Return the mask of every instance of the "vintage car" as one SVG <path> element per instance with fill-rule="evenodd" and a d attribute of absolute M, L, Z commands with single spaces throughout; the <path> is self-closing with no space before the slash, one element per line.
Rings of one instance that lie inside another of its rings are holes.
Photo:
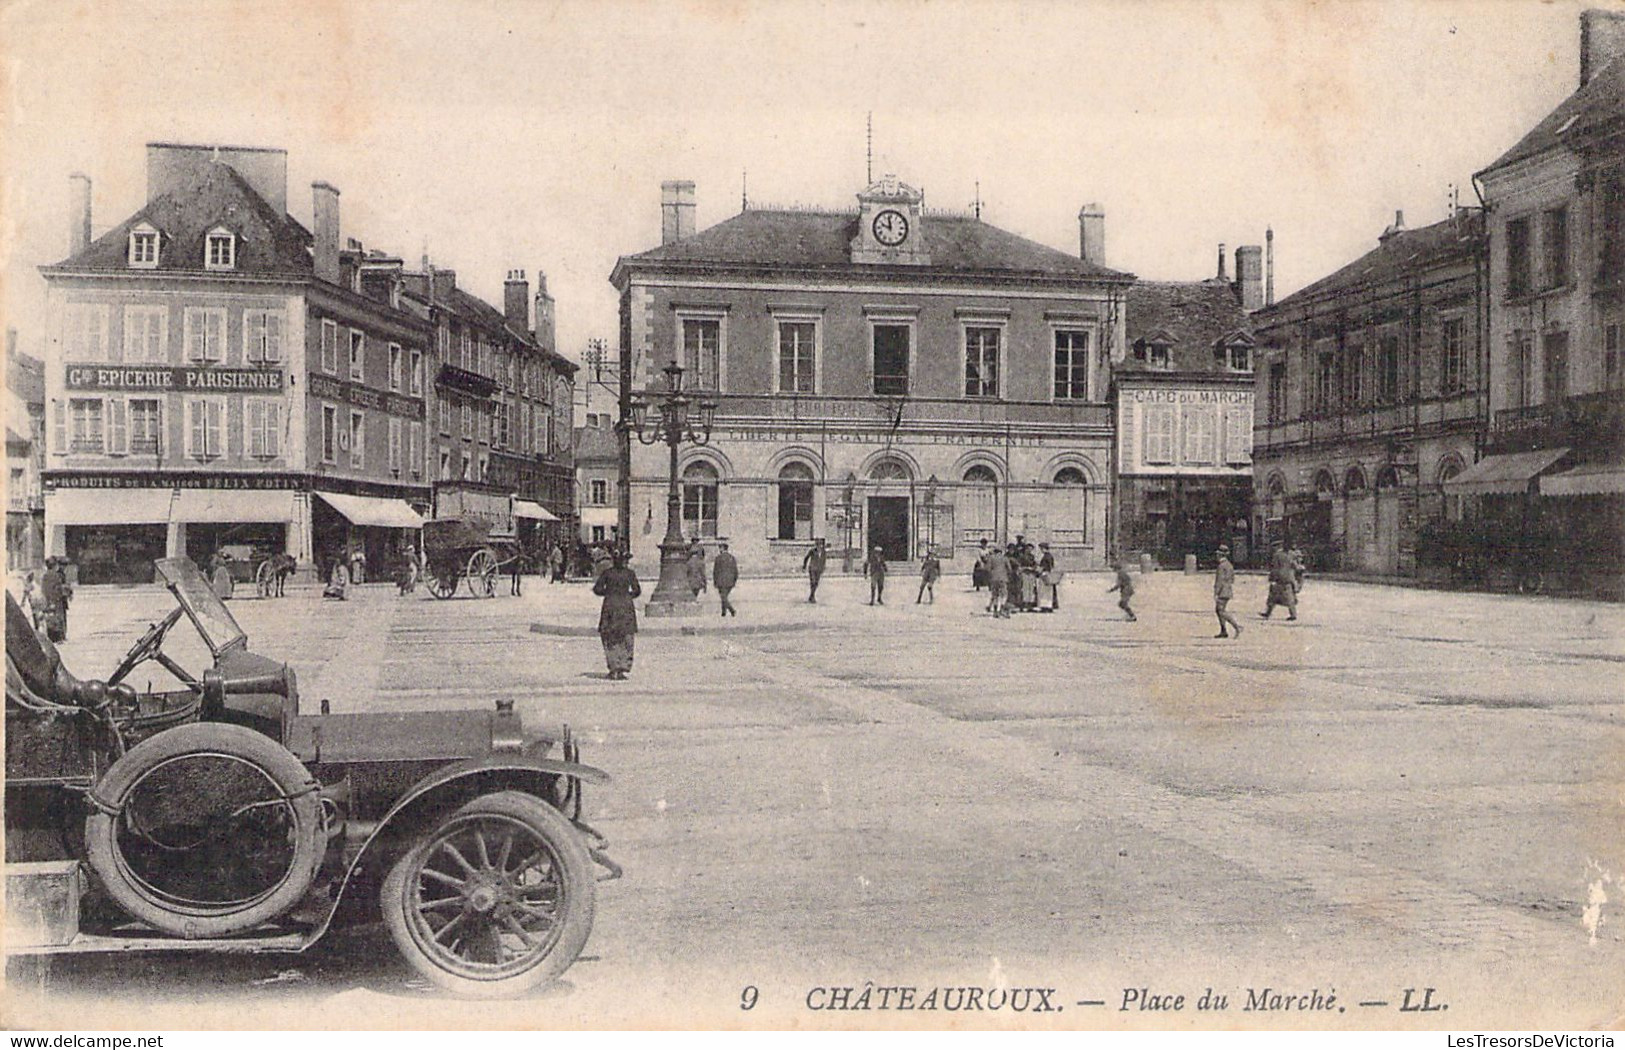
<path fill-rule="evenodd" d="M 155 568 L 179 606 L 142 636 L 105 681 L 76 679 L 8 595 L 6 722 L 6 952 L 25 954 L 137 951 L 301 952 L 339 925 L 383 920 L 402 955 L 419 974 L 455 994 L 484 997 L 518 994 L 558 977 L 577 958 L 592 930 L 597 882 L 619 876 L 600 835 L 581 820 L 583 784 L 608 782 L 607 774 L 581 763 L 567 728 L 551 735 L 528 731 L 508 700 L 489 710 L 338 714 L 303 710 L 291 667 L 249 651 L 245 634 L 191 561 L 163 558 Z M 165 636 L 184 614 L 214 657 L 212 667 L 195 676 L 164 651 Z M 138 692 L 125 682 L 147 660 L 164 667 L 182 686 L 170 692 Z"/>

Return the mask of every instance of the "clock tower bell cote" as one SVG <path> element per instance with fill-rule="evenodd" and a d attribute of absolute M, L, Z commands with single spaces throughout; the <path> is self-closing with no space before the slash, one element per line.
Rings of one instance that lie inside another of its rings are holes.
<path fill-rule="evenodd" d="M 857 232 L 851 242 L 851 258 L 854 263 L 872 263 L 898 265 L 928 265 L 931 259 L 925 246 L 921 228 L 923 193 L 899 180 L 895 175 L 887 174 L 858 194 L 859 219 Z"/>

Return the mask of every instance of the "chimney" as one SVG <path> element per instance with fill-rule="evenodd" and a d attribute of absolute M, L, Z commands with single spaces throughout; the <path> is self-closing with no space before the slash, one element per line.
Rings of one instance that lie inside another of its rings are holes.
<path fill-rule="evenodd" d="M 1394 223 L 1379 236 L 1379 243 L 1384 243 L 1391 237 L 1401 232 L 1405 229 L 1403 210 L 1396 210 L 1395 215 Z"/>
<path fill-rule="evenodd" d="M 1228 277 L 1226 259 L 1226 246 L 1223 242 L 1219 242 L 1217 250 L 1217 269 L 1216 276 L 1219 281 L 1228 281 Z"/>
<path fill-rule="evenodd" d="M 1272 226 L 1266 228 L 1266 251 L 1265 306 L 1273 306 L 1275 301 L 1274 280 L 1274 261 L 1273 242 L 1274 238 Z"/>
<path fill-rule="evenodd" d="M 1580 47 L 1580 86 L 1584 86 L 1613 59 L 1625 53 L 1625 11 L 1612 11 L 1593 9 L 1581 12 Z"/>
<path fill-rule="evenodd" d="M 504 313 L 509 326 L 520 332 L 530 331 L 529 318 L 530 293 L 525 271 L 520 269 L 508 271 L 504 287 Z"/>
<path fill-rule="evenodd" d="M 334 284 L 342 284 L 339 251 L 339 190 L 325 182 L 312 182 L 313 200 L 313 268 L 316 277 Z"/>
<path fill-rule="evenodd" d="M 1080 243 L 1080 257 L 1083 261 L 1101 266 L 1105 266 L 1105 232 L 1104 228 L 1105 214 L 1102 204 L 1091 202 L 1081 208 L 1078 215 Z"/>
<path fill-rule="evenodd" d="M 1244 311 L 1251 312 L 1260 308 L 1263 304 L 1263 280 L 1262 247 L 1255 245 L 1243 245 L 1235 250 L 1236 280 L 1239 289 L 1241 305 Z"/>
<path fill-rule="evenodd" d="M 534 336 L 538 344 L 548 350 L 556 350 L 554 301 L 547 289 L 545 273 L 538 270 L 537 281 L 537 288 L 534 299 Z"/>
<path fill-rule="evenodd" d="M 662 245 L 668 245 L 694 235 L 695 230 L 695 182 L 686 180 L 662 181 Z"/>
<path fill-rule="evenodd" d="M 70 223 L 69 258 L 76 256 L 87 248 L 91 241 L 91 180 L 86 174 L 76 172 L 69 175 L 70 187 Z"/>

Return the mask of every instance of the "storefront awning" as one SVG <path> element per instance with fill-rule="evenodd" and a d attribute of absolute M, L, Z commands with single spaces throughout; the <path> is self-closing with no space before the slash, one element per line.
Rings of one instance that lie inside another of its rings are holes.
<path fill-rule="evenodd" d="M 1547 496 L 1610 495 L 1625 494 L 1625 464 L 1584 464 L 1567 471 L 1541 477 L 1539 484 L 1541 494 Z"/>
<path fill-rule="evenodd" d="M 518 518 L 525 518 L 545 522 L 556 522 L 562 520 L 539 504 L 529 500 L 516 499 L 513 504 L 513 517 Z"/>
<path fill-rule="evenodd" d="M 285 523 L 295 521 L 294 493 L 290 491 L 259 491 L 184 489 L 177 494 L 172 511 L 172 520 L 182 523 L 257 523 L 264 522 Z"/>
<path fill-rule="evenodd" d="M 173 490 L 168 488 L 124 489 L 60 489 L 45 494 L 45 513 L 47 526 L 70 525 L 156 524 L 169 523 Z"/>
<path fill-rule="evenodd" d="M 1454 477 L 1444 481 L 1443 486 L 1448 495 L 1514 494 L 1526 491 L 1531 480 L 1549 468 L 1569 452 L 1569 448 L 1556 448 L 1486 457 Z"/>
<path fill-rule="evenodd" d="M 423 525 L 423 520 L 404 500 L 317 492 L 320 498 L 354 525 L 412 529 L 420 529 Z"/>

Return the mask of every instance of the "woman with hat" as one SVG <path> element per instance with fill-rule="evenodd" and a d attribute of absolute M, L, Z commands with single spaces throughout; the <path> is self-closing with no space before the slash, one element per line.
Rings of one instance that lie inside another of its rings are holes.
<path fill-rule="evenodd" d="M 603 598 L 598 630 L 604 650 L 609 680 L 624 680 L 633 665 L 635 635 L 638 629 L 634 600 L 642 594 L 636 576 L 627 565 L 628 555 L 624 548 L 616 547 L 611 554 L 612 565 L 598 577 L 593 589 L 594 594 Z"/>

